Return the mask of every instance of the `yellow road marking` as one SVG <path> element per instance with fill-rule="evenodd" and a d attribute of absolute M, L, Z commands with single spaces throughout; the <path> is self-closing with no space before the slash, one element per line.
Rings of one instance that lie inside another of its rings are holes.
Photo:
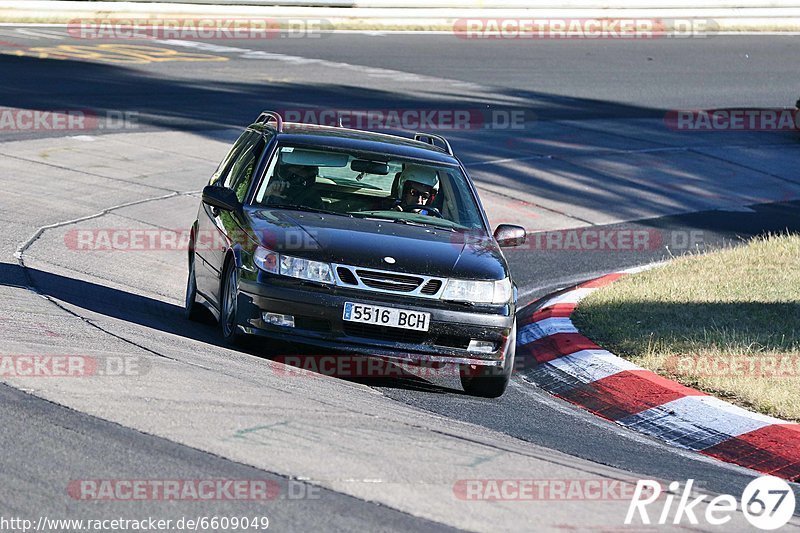
<path fill-rule="evenodd" d="M 12 53 L 18 56 L 35 57 L 41 59 L 71 59 L 129 64 L 144 64 L 175 61 L 180 62 L 198 62 L 209 61 L 213 62 L 228 61 L 226 57 L 205 54 L 181 52 L 173 49 L 149 46 L 118 44 L 101 44 L 99 45 L 61 45 L 50 47 L 35 47 L 24 50 L 17 50 Z"/>

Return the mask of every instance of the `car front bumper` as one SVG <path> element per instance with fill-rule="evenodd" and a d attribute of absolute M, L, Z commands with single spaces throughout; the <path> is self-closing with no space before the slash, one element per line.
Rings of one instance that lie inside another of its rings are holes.
<path fill-rule="evenodd" d="M 366 355 L 413 363 L 447 363 L 498 366 L 503 364 L 514 320 L 514 306 L 510 304 L 498 307 L 478 308 L 437 301 L 333 287 L 317 287 L 301 283 L 266 284 L 258 281 L 240 280 L 238 304 L 239 329 L 248 334 L 267 337 L 275 340 L 312 346 L 344 353 Z M 429 331 L 423 332 L 355 323 L 342 320 L 345 301 L 431 313 Z M 264 322 L 261 315 L 266 312 L 293 315 L 296 327 L 278 326 Z M 495 349 L 491 353 L 467 350 L 470 339 L 495 342 Z"/>

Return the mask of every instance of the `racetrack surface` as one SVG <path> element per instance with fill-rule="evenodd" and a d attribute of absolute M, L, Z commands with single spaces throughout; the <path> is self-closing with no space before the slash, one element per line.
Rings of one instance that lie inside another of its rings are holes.
<path fill-rule="evenodd" d="M 605 272 L 655 261 L 695 248 L 708 249 L 765 231 L 800 230 L 797 132 L 675 132 L 665 126 L 664 115 L 674 108 L 733 107 L 776 108 L 796 101 L 797 54 L 791 38 L 746 36 L 659 42 L 464 42 L 449 36 L 335 35 L 316 42 L 136 42 L 138 63 L 115 48 L 62 48 L 100 45 L 67 39 L 62 28 L 2 28 L 0 107 L 138 112 L 127 130 L 0 131 L 0 168 L 2 172 L 0 266 L 2 354 L 73 354 L 136 359 L 140 375 L 75 379 L 3 379 L 0 418 L 3 422 L 0 496 L 4 515 L 73 517 L 227 515 L 265 513 L 277 530 L 491 529 L 501 523 L 508 530 L 620 527 L 628 502 L 477 502 L 460 500 L 453 486 L 463 479 L 695 479 L 704 491 L 738 495 L 755 473 L 672 448 L 606 423 L 538 389 L 522 367 L 500 400 L 468 398 L 454 378 L 362 380 L 291 376 L 271 359 L 280 349 L 254 345 L 239 353 L 221 346 L 216 328 L 187 322 L 181 315 L 186 266 L 184 250 L 82 251 L 71 245 L 70 232 L 85 229 L 186 229 L 192 223 L 202 187 L 240 128 L 264 109 L 522 110 L 526 119 L 520 127 L 444 131 L 476 181 L 492 222 L 523 222 L 530 230 L 561 236 L 507 253 L 523 302 Z M 69 481 L 88 479 L 253 479 L 272 479 L 284 488 L 281 499 L 269 502 L 85 502 L 68 494 Z M 594 232 L 644 231 L 650 240 L 642 249 L 563 249 L 568 230 L 589 227 Z M 320 490 L 316 497 L 288 498 L 290 483 L 297 494 Z"/>

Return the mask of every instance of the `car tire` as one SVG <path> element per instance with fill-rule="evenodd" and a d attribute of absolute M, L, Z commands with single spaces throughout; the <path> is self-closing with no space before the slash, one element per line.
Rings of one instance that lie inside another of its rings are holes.
<path fill-rule="evenodd" d="M 238 328 L 238 273 L 235 261 L 231 260 L 227 262 L 223 275 L 221 295 L 221 303 L 220 324 L 222 331 L 222 337 L 226 344 L 233 346 L 239 345 L 243 339 L 243 335 Z"/>
<path fill-rule="evenodd" d="M 506 389 L 513 371 L 516 347 L 516 319 L 511 332 L 511 340 L 506 352 L 506 356 L 502 367 L 461 365 L 460 378 L 462 386 L 467 394 L 478 397 L 495 398 L 502 396 Z"/>
<path fill-rule="evenodd" d="M 200 322 L 209 322 L 209 313 L 202 305 L 197 302 L 197 290 L 195 268 L 195 259 L 193 253 L 189 260 L 189 264 L 185 299 L 184 316 L 190 320 Z"/>

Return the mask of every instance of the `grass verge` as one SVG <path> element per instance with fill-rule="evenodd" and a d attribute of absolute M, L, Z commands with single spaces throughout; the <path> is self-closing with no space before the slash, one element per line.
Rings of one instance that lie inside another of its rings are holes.
<path fill-rule="evenodd" d="M 742 406 L 785 419 L 800 421 L 800 235 L 773 235 L 749 241 L 746 245 L 705 254 L 680 257 L 663 267 L 626 277 L 609 286 L 594 292 L 580 303 L 572 319 L 580 331 L 604 348 L 643 367 Z"/>

